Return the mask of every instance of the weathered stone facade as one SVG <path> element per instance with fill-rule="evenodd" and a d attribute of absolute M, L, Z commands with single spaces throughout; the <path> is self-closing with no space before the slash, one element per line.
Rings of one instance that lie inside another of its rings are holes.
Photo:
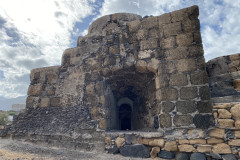
<path fill-rule="evenodd" d="M 239 132 L 240 126 L 239 103 L 225 103 L 221 96 L 232 95 L 217 91 L 225 88 L 219 84 L 219 79 L 226 77 L 230 70 L 235 77 L 230 90 L 237 95 L 240 87 L 238 78 L 239 59 L 238 55 L 229 56 L 228 61 L 213 60 L 208 62 L 206 66 L 200 31 L 200 23 L 198 19 L 199 11 L 197 6 L 195 6 L 154 17 L 143 17 L 133 14 L 119 13 L 102 17 L 93 22 L 89 28 L 87 36 L 79 37 L 76 48 L 66 49 L 63 54 L 61 66 L 33 69 L 31 73 L 31 83 L 28 90 L 27 107 L 26 111 L 15 118 L 13 124 L 0 132 L 0 136 L 8 136 L 22 138 L 29 141 L 77 149 L 94 150 L 92 149 L 104 150 L 104 144 L 109 153 L 120 153 L 125 156 L 152 157 L 171 158 L 186 157 L 190 158 L 190 154 L 182 154 L 178 152 L 195 152 L 208 153 L 209 157 L 220 156 L 219 154 L 239 154 Z M 198 157 L 205 157 L 205 154 L 195 153 L 191 155 L 191 159 Z M 215 97 L 213 106 L 210 96 Z"/>

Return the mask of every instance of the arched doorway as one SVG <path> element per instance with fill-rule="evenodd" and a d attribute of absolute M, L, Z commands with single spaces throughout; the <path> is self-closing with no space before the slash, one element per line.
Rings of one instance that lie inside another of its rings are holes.
<path fill-rule="evenodd" d="M 119 112 L 120 128 L 122 130 L 131 130 L 131 120 L 132 110 L 130 105 L 126 104 L 122 104 L 119 108 Z"/>

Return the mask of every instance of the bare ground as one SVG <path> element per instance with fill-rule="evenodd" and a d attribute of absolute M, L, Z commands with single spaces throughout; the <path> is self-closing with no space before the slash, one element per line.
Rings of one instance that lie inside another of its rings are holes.
<path fill-rule="evenodd" d="M 139 160 L 142 158 L 136 158 L 124 157 L 118 154 L 119 155 L 114 155 L 105 153 L 91 152 L 86 152 L 73 150 L 69 150 L 67 149 L 42 146 L 16 140 L 4 139 L 0 139 L 0 160 L 76 160 L 128 160 Z"/>

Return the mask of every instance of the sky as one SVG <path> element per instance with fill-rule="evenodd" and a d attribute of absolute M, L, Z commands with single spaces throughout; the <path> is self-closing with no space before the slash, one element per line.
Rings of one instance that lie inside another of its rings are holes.
<path fill-rule="evenodd" d="M 0 110 L 9 110 L 12 104 L 21 103 L 25 103 L 28 87 L 30 83 L 29 76 L 31 70 L 35 68 L 58 65 L 61 65 L 61 57 L 64 49 L 76 47 L 77 37 L 86 35 L 88 27 L 95 19 L 105 15 L 121 12 L 125 12 L 138 14 L 142 16 L 151 15 L 156 16 L 176 10 L 188 7 L 194 5 L 198 5 L 200 10 L 200 15 L 201 31 L 206 62 L 207 61 L 216 57 L 237 53 L 240 53 L 240 23 L 239 19 L 240 11 L 240 0 L 70 0 L 0 0 L 0 93 Z"/>

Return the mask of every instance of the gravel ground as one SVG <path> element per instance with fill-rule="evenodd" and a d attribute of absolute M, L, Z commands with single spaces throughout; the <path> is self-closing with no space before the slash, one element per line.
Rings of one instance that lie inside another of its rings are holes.
<path fill-rule="evenodd" d="M 120 155 L 114 155 L 105 153 L 89 152 L 85 152 L 60 148 L 47 147 L 33 144 L 34 143 L 29 143 L 16 140 L 4 139 L 0 139 L 0 159 L 7 160 L 60 160 L 111 160 L 139 160 L 142 158 L 134 158 L 124 157 Z"/>

